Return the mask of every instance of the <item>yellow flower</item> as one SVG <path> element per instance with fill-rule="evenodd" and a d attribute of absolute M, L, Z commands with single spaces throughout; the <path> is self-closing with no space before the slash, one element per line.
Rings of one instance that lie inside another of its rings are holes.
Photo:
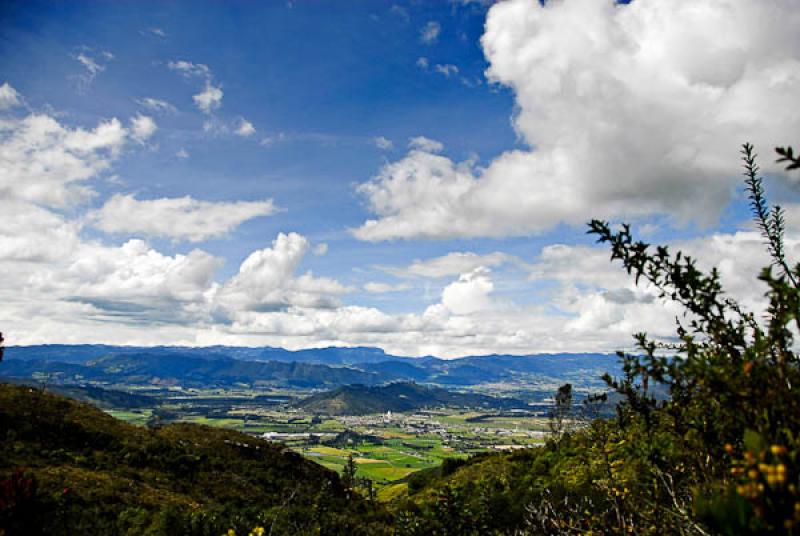
<path fill-rule="evenodd" d="M 778 456 L 786 453 L 786 449 L 784 446 L 780 445 L 773 445 L 769 448 L 773 455 Z"/>

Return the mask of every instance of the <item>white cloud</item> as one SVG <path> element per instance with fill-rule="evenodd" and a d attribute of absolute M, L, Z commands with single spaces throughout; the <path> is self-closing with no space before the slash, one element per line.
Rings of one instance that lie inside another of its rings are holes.
<path fill-rule="evenodd" d="M 0 110 L 6 110 L 18 106 L 20 103 L 20 98 L 18 93 L 7 81 L 0 86 Z"/>
<path fill-rule="evenodd" d="M 313 254 L 316 256 L 323 256 L 327 253 L 329 248 L 327 243 L 320 243 L 315 246 L 313 250 Z"/>
<path fill-rule="evenodd" d="M 430 153 L 434 153 L 441 152 L 444 147 L 441 142 L 422 136 L 413 137 L 409 142 L 409 147 L 411 150 L 422 151 Z"/>
<path fill-rule="evenodd" d="M 165 198 L 149 200 L 139 200 L 129 194 L 117 194 L 112 197 L 98 210 L 89 215 L 89 219 L 95 227 L 109 233 L 141 234 L 197 242 L 225 235 L 245 221 L 254 218 L 274 214 L 276 209 L 271 199 L 261 201 L 215 202 L 197 200 L 189 196 L 178 198 Z"/>
<path fill-rule="evenodd" d="M 95 59 L 83 53 L 80 53 L 74 58 L 78 61 L 85 67 L 91 77 L 94 77 L 98 72 L 102 72 L 105 68 L 104 66 L 99 64 Z"/>
<path fill-rule="evenodd" d="M 467 164 L 456 165 L 450 159 L 418 148 L 425 145 L 429 149 L 436 149 L 442 146 L 436 142 L 429 143 L 417 138 L 411 153 L 401 161 L 387 164 L 372 181 L 359 186 L 358 191 L 368 199 L 370 209 L 379 216 L 380 220 L 370 220 L 354 231 L 355 236 L 363 240 L 377 241 L 397 237 L 429 237 L 460 236 L 474 225 L 471 216 L 459 214 L 458 200 L 471 189 L 474 181 L 471 169 Z"/>
<path fill-rule="evenodd" d="M 241 265 L 238 273 L 221 287 L 216 297 L 217 303 L 235 317 L 239 311 L 266 312 L 282 311 L 291 307 L 320 308 L 334 308 L 339 305 L 335 297 L 350 290 L 331 278 L 315 278 L 310 271 L 300 276 L 294 275 L 299 265 L 309 248 L 308 239 L 296 233 L 280 233 L 269 248 L 258 250 L 250 254 Z"/>
<path fill-rule="evenodd" d="M 145 30 L 149 33 L 157 37 L 162 38 L 166 38 L 167 36 L 166 32 L 161 28 L 157 27 L 152 27 Z"/>
<path fill-rule="evenodd" d="M 7 199 L 0 195 L 0 210 L 3 214 L 4 222 L 0 229 L 0 263 L 9 261 L 36 262 L 55 261 L 68 255 L 79 242 L 78 237 L 79 225 L 67 222 L 55 213 L 24 201 Z"/>
<path fill-rule="evenodd" d="M 363 285 L 364 290 L 370 293 L 376 293 L 374 294 L 385 293 L 398 292 L 410 289 L 410 285 L 406 283 L 396 284 L 391 284 L 379 282 L 368 282 Z"/>
<path fill-rule="evenodd" d="M 514 89 L 518 110 L 513 123 L 522 140 L 535 149 L 507 151 L 484 168 L 412 151 L 405 159 L 386 165 L 372 180 L 359 187 L 375 216 L 355 232 L 361 239 L 382 240 L 390 238 L 521 235 L 545 231 L 560 223 L 580 224 L 592 217 L 629 218 L 665 213 L 681 222 L 712 223 L 730 199 L 739 178 L 738 148 L 748 139 L 764 150 L 789 142 L 800 127 L 800 115 L 789 113 L 800 90 L 800 18 L 787 16 L 798 8 L 796 0 L 721 0 L 711 3 L 652 0 L 620 4 L 610 0 L 566 0 L 542 4 L 525 0 L 510 0 L 491 7 L 482 40 L 490 80 Z M 778 169 L 765 158 L 762 163 L 769 172 Z"/>
<path fill-rule="evenodd" d="M 426 70 L 429 66 L 429 60 L 425 57 L 419 57 L 416 62 L 417 67 L 421 69 Z"/>
<path fill-rule="evenodd" d="M 471 252 L 451 252 L 446 255 L 425 260 L 416 260 L 408 266 L 403 268 L 389 267 L 381 268 L 385 271 L 400 277 L 414 277 L 437 278 L 448 277 L 471 272 L 479 267 L 496 267 L 511 262 L 522 266 L 526 266 L 521 260 L 515 257 L 501 252 L 497 252 L 481 255 Z"/>
<path fill-rule="evenodd" d="M 447 286 L 442 293 L 442 305 L 454 314 L 467 315 L 492 308 L 491 294 L 495 288 L 490 277 L 490 272 L 487 268 L 479 267 L 468 273 L 461 275 L 457 281 Z"/>
<path fill-rule="evenodd" d="M 459 73 L 459 69 L 456 65 L 450 64 L 436 64 L 434 68 L 436 72 L 441 74 L 448 78 Z"/>
<path fill-rule="evenodd" d="M 175 155 L 178 158 L 182 159 L 186 159 L 190 157 L 190 155 L 188 151 L 187 151 L 183 148 L 182 148 L 176 152 Z"/>
<path fill-rule="evenodd" d="M 143 240 L 130 240 L 118 248 L 105 247 L 94 244 L 84 244 L 78 252 L 77 258 L 66 268 L 64 281 L 58 283 L 72 294 L 71 299 L 89 303 L 100 309 L 112 311 L 125 305 L 137 304 L 158 309 L 163 309 L 166 302 L 185 302 L 190 311 L 197 302 L 202 302 L 212 283 L 214 273 L 221 265 L 222 260 L 200 250 L 194 250 L 185 255 L 166 256 L 152 249 Z M 170 314 L 170 310 L 159 310 L 152 314 Z"/>
<path fill-rule="evenodd" d="M 154 134 L 158 128 L 156 123 L 150 116 L 138 115 L 131 119 L 131 136 L 136 140 L 142 143 Z"/>
<path fill-rule="evenodd" d="M 207 82 L 203 91 L 193 96 L 193 99 L 198 108 L 205 113 L 208 114 L 221 106 L 223 95 L 221 88 L 213 85 L 209 82 Z"/>
<path fill-rule="evenodd" d="M 374 138 L 374 142 L 376 146 L 380 149 L 385 150 L 391 150 L 393 147 L 393 142 L 387 138 L 383 136 L 379 136 Z"/>
<path fill-rule="evenodd" d="M 173 105 L 163 100 L 150 97 L 135 100 L 139 105 L 154 113 L 175 113 L 176 109 Z"/>
<path fill-rule="evenodd" d="M 201 77 L 210 80 L 212 76 L 210 68 L 206 65 L 183 60 L 178 60 L 174 61 L 169 61 L 167 65 L 169 69 L 173 70 L 187 77 Z"/>
<path fill-rule="evenodd" d="M 116 118 L 101 122 L 92 130 L 65 127 L 49 115 L 31 114 L 23 118 L 0 119 L 0 198 L 22 200 L 43 205 L 62 208 L 92 196 L 94 191 L 85 183 L 108 168 L 119 153 L 128 138 L 129 133 Z"/>
<path fill-rule="evenodd" d="M 81 51 L 71 57 L 82 65 L 86 72 L 75 77 L 78 84 L 78 89 L 81 93 L 87 91 L 89 87 L 99 73 L 105 71 L 106 67 L 105 63 L 111 60 L 115 57 L 111 52 L 105 51 L 96 51 L 89 47 L 80 47 Z"/>
<path fill-rule="evenodd" d="M 241 118 L 239 125 L 235 132 L 238 135 L 242 137 L 248 137 L 256 133 L 256 130 L 252 123 L 243 118 Z"/>
<path fill-rule="evenodd" d="M 207 65 L 184 60 L 174 60 L 167 63 L 168 68 L 178 73 L 187 78 L 200 78 L 204 79 L 204 83 L 203 90 L 193 96 L 193 100 L 196 106 L 204 113 L 209 114 L 214 110 L 218 109 L 221 105 L 224 94 L 220 86 L 213 83 L 213 75 L 211 70 Z"/>
<path fill-rule="evenodd" d="M 436 43 L 440 34 L 441 30 L 441 26 L 438 22 L 434 21 L 428 21 L 425 26 L 420 29 L 420 41 L 425 44 L 432 44 Z"/>

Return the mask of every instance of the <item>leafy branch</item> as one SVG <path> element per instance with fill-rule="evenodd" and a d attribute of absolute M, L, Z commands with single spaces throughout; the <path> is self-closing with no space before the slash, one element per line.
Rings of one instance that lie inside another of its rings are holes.
<path fill-rule="evenodd" d="M 796 156 L 793 154 L 793 150 L 791 146 L 785 147 L 776 147 L 775 152 L 782 157 L 777 160 L 778 163 L 785 162 L 790 162 L 785 169 L 788 170 L 800 169 L 800 154 Z"/>
<path fill-rule="evenodd" d="M 765 196 L 762 178 L 759 175 L 760 168 L 756 162 L 756 154 L 751 144 L 745 143 L 741 150 L 744 167 L 746 189 L 755 221 L 766 241 L 768 250 L 774 265 L 780 268 L 782 274 L 797 288 L 797 282 L 786 260 L 784 243 L 785 225 L 784 212 L 782 208 L 776 205 L 770 209 Z M 791 147 L 783 151 L 786 156 L 778 161 L 789 160 L 794 162 Z M 786 169 L 793 169 L 800 165 L 800 160 L 796 164 L 792 164 Z"/>

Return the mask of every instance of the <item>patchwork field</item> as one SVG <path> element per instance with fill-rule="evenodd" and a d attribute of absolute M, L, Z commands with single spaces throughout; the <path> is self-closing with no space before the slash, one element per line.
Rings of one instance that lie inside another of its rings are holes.
<path fill-rule="evenodd" d="M 499 449 L 513 449 L 534 446 L 543 442 L 548 420 L 534 413 L 487 412 L 443 408 L 404 414 L 385 414 L 357 416 L 320 417 L 286 405 L 264 403 L 264 397 L 257 398 L 252 391 L 215 391 L 147 392 L 160 403 L 153 408 L 111 409 L 105 411 L 115 417 L 139 425 L 155 425 L 168 422 L 187 422 L 231 429 L 280 442 L 311 460 L 341 473 L 351 455 L 357 468 L 356 476 L 361 479 L 369 479 L 377 491 L 379 500 L 389 500 L 405 492 L 408 477 L 418 471 L 439 466 L 446 458 L 464 458 L 476 453 Z"/>

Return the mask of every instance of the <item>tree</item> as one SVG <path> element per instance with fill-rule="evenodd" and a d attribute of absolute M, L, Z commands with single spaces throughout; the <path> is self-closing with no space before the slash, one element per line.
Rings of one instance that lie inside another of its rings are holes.
<path fill-rule="evenodd" d="M 357 467 L 352 453 L 350 453 L 342 473 L 342 483 L 350 497 L 354 496 L 354 492 L 356 485 L 356 477 Z"/>
<path fill-rule="evenodd" d="M 558 388 L 557 392 L 554 398 L 554 404 L 550 412 L 549 419 L 549 426 L 552 433 L 559 436 L 564 430 L 565 426 L 565 420 L 569 418 L 572 410 L 572 386 L 569 382 Z"/>
<path fill-rule="evenodd" d="M 796 533 L 800 520 L 800 495 L 797 490 L 800 467 L 800 362 L 794 350 L 794 331 L 800 330 L 800 265 L 791 266 L 785 254 L 783 210 L 767 203 L 753 147 L 746 143 L 742 150 L 746 188 L 755 221 L 762 234 L 772 262 L 758 276 L 767 286 L 768 309 L 761 323 L 724 292 L 717 269 L 704 274 L 691 257 L 633 239 L 629 224 L 614 232 L 606 221 L 592 220 L 589 232 L 598 236 L 598 241 L 610 244 L 612 261 L 620 261 L 637 282 L 643 279 L 659 290 L 660 297 L 680 303 L 686 312 L 677 321 L 677 343 L 651 340 L 645 333 L 635 335 L 638 353 L 620 353 L 623 367 L 622 378 L 604 377 L 609 386 L 624 397 L 616 424 L 639 444 L 639 450 L 628 448 L 628 456 L 639 456 L 639 484 L 648 479 L 655 483 L 637 490 L 644 503 L 659 505 L 659 510 L 672 512 L 681 530 L 690 533 L 718 532 L 773 534 Z M 666 400 L 656 400 L 648 389 L 648 382 L 662 384 L 670 394 Z M 780 161 L 789 161 L 788 170 L 800 167 L 790 148 L 779 148 Z M 660 512 L 644 508 L 635 513 L 640 522 L 654 521 Z"/>

